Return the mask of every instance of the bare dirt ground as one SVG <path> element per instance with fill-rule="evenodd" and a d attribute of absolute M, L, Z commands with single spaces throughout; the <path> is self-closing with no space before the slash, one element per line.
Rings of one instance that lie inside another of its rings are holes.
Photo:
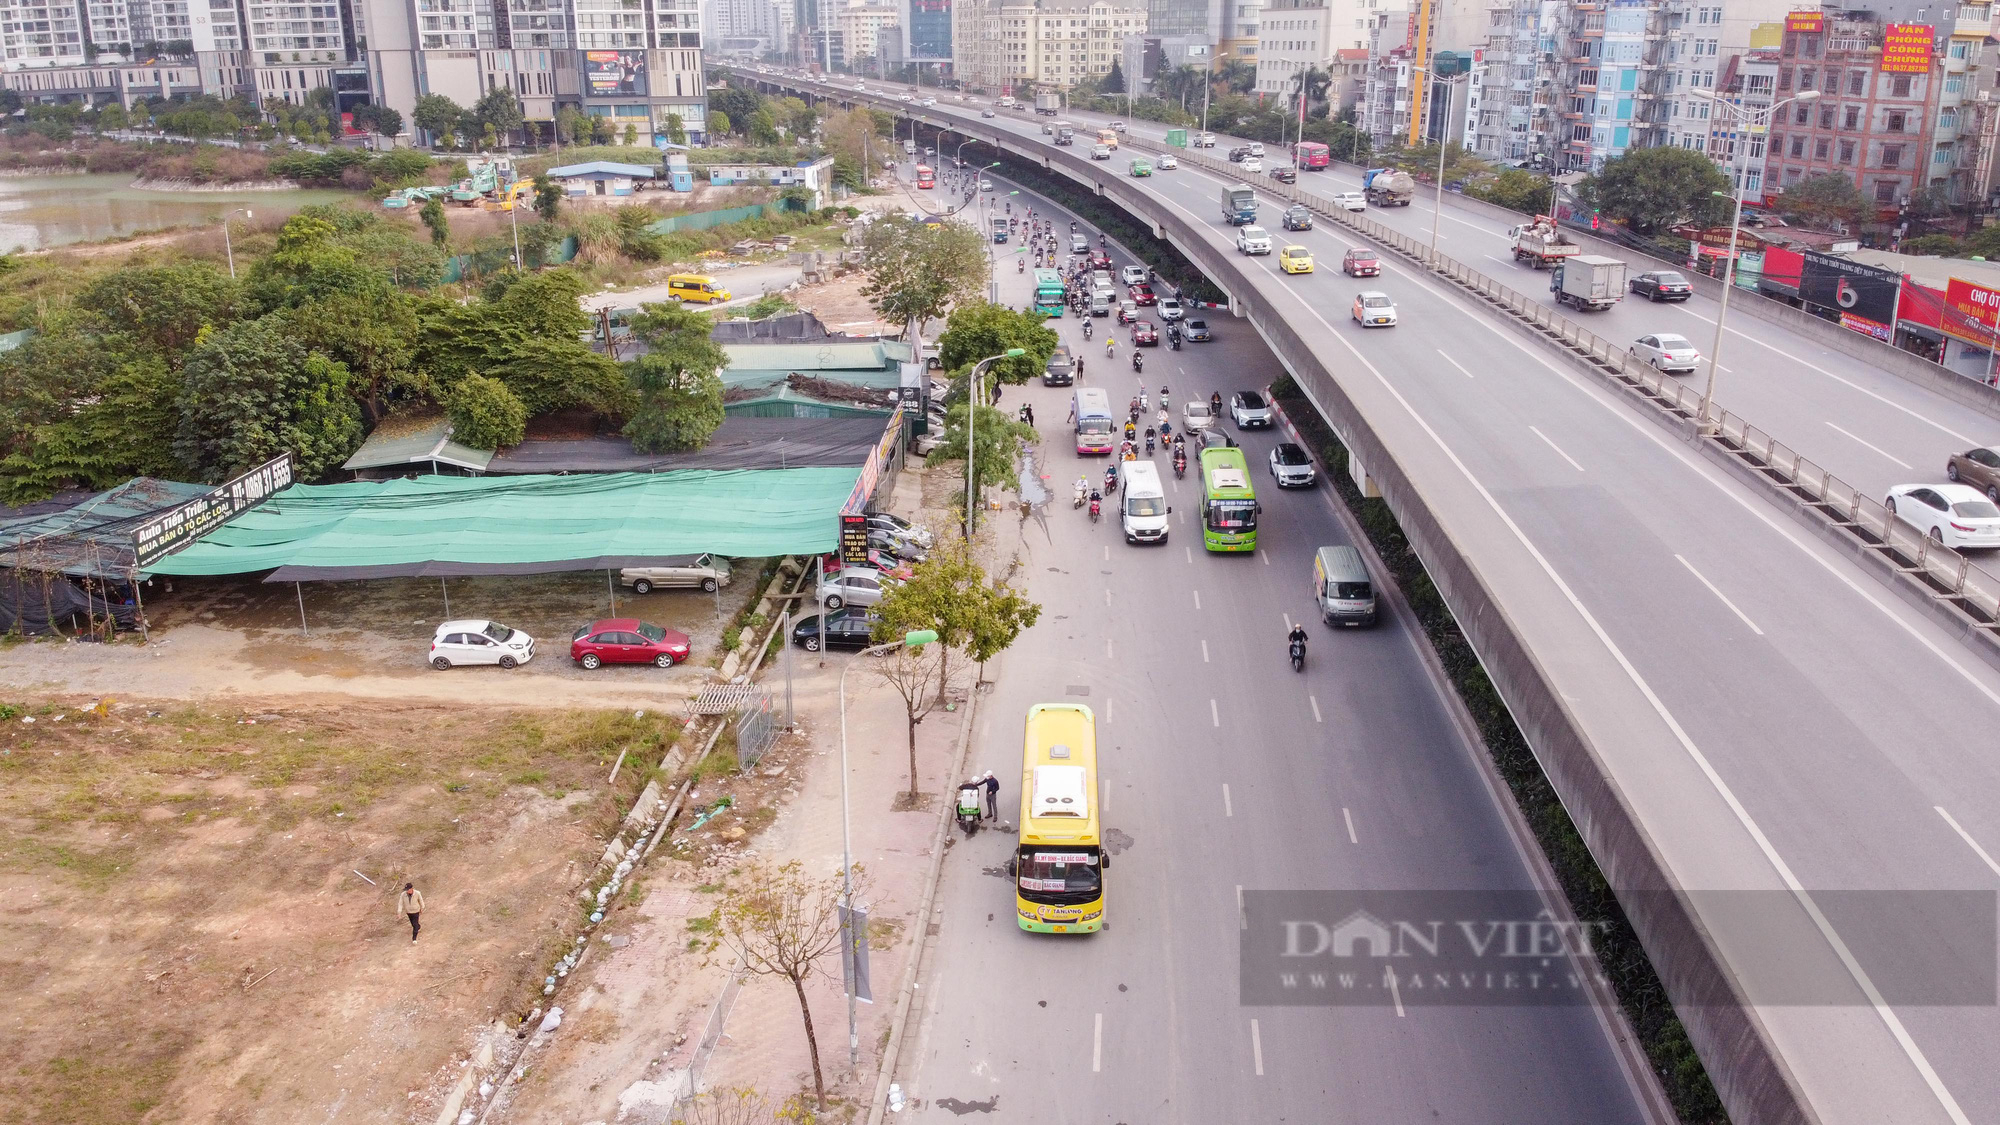
<path fill-rule="evenodd" d="M 110 645 L 49 641 L 0 645 L 0 694 L 12 688 L 43 694 L 85 693 L 179 699 L 331 693 L 385 699 L 419 698 L 509 706 L 531 701 L 547 706 L 665 707 L 678 704 L 721 659 L 720 636 L 761 584 L 758 560 L 737 560 L 732 585 L 714 595 L 691 591 L 657 591 L 642 598 L 618 586 L 615 607 L 603 573 L 361 581 L 280 586 L 240 577 L 175 579 L 172 590 L 149 594 L 150 645 L 132 637 Z M 647 666 L 605 666 L 587 673 L 569 660 L 568 643 L 575 629 L 588 621 L 626 615 L 687 633 L 693 645 L 689 662 L 670 671 Z M 491 617 L 537 638 L 536 659 L 518 669 L 466 668 L 437 673 L 424 663 L 432 632 L 445 617 L 446 594 L 454 617 Z M 300 595 L 310 634 L 300 632 Z"/>
<path fill-rule="evenodd" d="M 0 976 L 12 1009 L 0 1036 L 0 1121 L 63 1122 L 431 1121 L 480 1030 L 538 1001 L 543 972 L 578 923 L 577 887 L 679 724 L 623 711 L 524 710 L 379 703 L 363 707 L 254 700 L 229 708 L 129 701 L 89 710 L 84 699 L 25 701 L 14 695 L 0 728 Z M 413 944 L 394 901 L 403 880 L 414 880 L 427 897 L 422 940 Z M 605 780 L 621 747 L 635 755 L 615 787 Z"/>

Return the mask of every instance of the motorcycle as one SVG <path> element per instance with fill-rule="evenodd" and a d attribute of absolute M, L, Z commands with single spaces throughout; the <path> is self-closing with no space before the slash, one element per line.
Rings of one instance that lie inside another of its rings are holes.
<path fill-rule="evenodd" d="M 1092 324 L 1089 320 L 1085 320 L 1082 329 L 1083 335 L 1086 340 L 1091 339 L 1093 331 Z"/>
<path fill-rule="evenodd" d="M 1169 346 L 1171 350 L 1180 350 L 1182 345 L 1181 340 L 1181 335 L 1177 332 L 1169 333 Z"/>
<path fill-rule="evenodd" d="M 1088 490 L 1084 482 L 1080 480 L 1075 487 L 1073 497 L 1073 508 L 1079 508 L 1083 506 L 1087 497 Z"/>
<path fill-rule="evenodd" d="M 1176 479 L 1183 479 L 1186 466 L 1186 456 L 1182 453 L 1177 453 L 1174 458 L 1173 465 L 1174 474 Z"/>
<path fill-rule="evenodd" d="M 1094 523 L 1099 521 L 1101 510 L 1101 495 L 1093 491 L 1089 501 L 1089 513 L 1090 519 Z"/>
<path fill-rule="evenodd" d="M 1290 652 L 1290 658 L 1295 672 L 1302 672 L 1304 667 L 1306 647 L 1304 641 L 1292 641 L 1289 646 Z"/>
<path fill-rule="evenodd" d="M 1025 259 L 1017 259 L 1017 273 L 1024 273 L 1025 269 Z"/>
<path fill-rule="evenodd" d="M 1132 356 L 1132 365 L 1135 372 L 1143 371 L 1143 354 L 1135 349 Z"/>
<path fill-rule="evenodd" d="M 1145 443 L 1147 456 L 1151 458 L 1155 449 L 1155 434 L 1150 430 L 1146 433 Z"/>
<path fill-rule="evenodd" d="M 956 823 L 968 839 L 979 829 L 981 821 L 980 795 L 982 788 L 972 785 L 961 786 L 958 791 L 956 813 Z"/>

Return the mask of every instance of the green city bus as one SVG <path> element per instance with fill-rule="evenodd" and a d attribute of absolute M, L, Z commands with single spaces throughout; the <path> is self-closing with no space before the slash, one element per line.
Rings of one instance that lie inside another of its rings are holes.
<path fill-rule="evenodd" d="M 1256 501 L 1246 460 L 1242 448 L 1231 446 L 1202 450 L 1200 460 L 1203 490 L 1200 509 L 1205 550 L 1209 551 L 1250 552 L 1255 550 L 1257 516 L 1261 507 Z"/>
<path fill-rule="evenodd" d="M 1065 287 L 1061 276 L 1056 270 L 1039 268 L 1034 271 L 1034 310 L 1051 317 L 1062 317 L 1065 302 Z"/>

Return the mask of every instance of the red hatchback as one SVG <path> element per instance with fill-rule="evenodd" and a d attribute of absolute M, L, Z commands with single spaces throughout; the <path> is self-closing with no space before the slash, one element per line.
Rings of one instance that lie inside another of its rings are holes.
<path fill-rule="evenodd" d="M 1099 250 L 1092 253 L 1089 258 L 1089 265 L 1092 270 L 1108 270 L 1112 268 L 1109 254 L 1103 250 Z"/>
<path fill-rule="evenodd" d="M 1157 298 L 1149 284 L 1142 283 L 1131 286 L 1128 291 L 1128 297 L 1141 306 L 1156 306 Z"/>
<path fill-rule="evenodd" d="M 594 669 L 605 663 L 650 663 L 666 668 L 685 661 L 690 654 L 690 640 L 684 633 L 631 619 L 603 619 L 583 626 L 572 635 L 571 657 L 585 669 Z"/>
<path fill-rule="evenodd" d="M 1138 320 L 1132 328 L 1134 346 L 1157 346 L 1159 342 L 1159 336 L 1155 327 L 1150 321 Z"/>
<path fill-rule="evenodd" d="M 1345 253 L 1342 263 L 1343 272 L 1349 276 L 1364 277 L 1371 277 L 1379 275 L 1380 269 L 1378 260 L 1374 252 L 1361 249 L 1350 249 Z"/>

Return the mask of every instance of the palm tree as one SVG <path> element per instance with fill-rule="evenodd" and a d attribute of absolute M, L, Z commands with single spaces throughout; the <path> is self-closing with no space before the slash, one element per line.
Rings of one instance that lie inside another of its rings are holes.
<path fill-rule="evenodd" d="M 1254 63 L 1238 58 L 1229 58 L 1219 66 L 1217 76 L 1224 84 L 1228 92 L 1246 95 L 1254 90 L 1256 78 L 1256 68 Z"/>
<path fill-rule="evenodd" d="M 1186 64 L 1159 72 L 1152 82 L 1155 95 L 1165 101 L 1178 102 L 1185 111 L 1190 100 L 1199 96 L 1203 79 L 1202 71 L 1198 67 Z"/>
<path fill-rule="evenodd" d="M 1292 84 L 1296 95 L 1302 91 L 1307 108 L 1306 113 L 1310 115 L 1312 104 L 1323 101 L 1333 81 L 1331 76 L 1316 66 L 1311 66 L 1294 73 Z"/>

